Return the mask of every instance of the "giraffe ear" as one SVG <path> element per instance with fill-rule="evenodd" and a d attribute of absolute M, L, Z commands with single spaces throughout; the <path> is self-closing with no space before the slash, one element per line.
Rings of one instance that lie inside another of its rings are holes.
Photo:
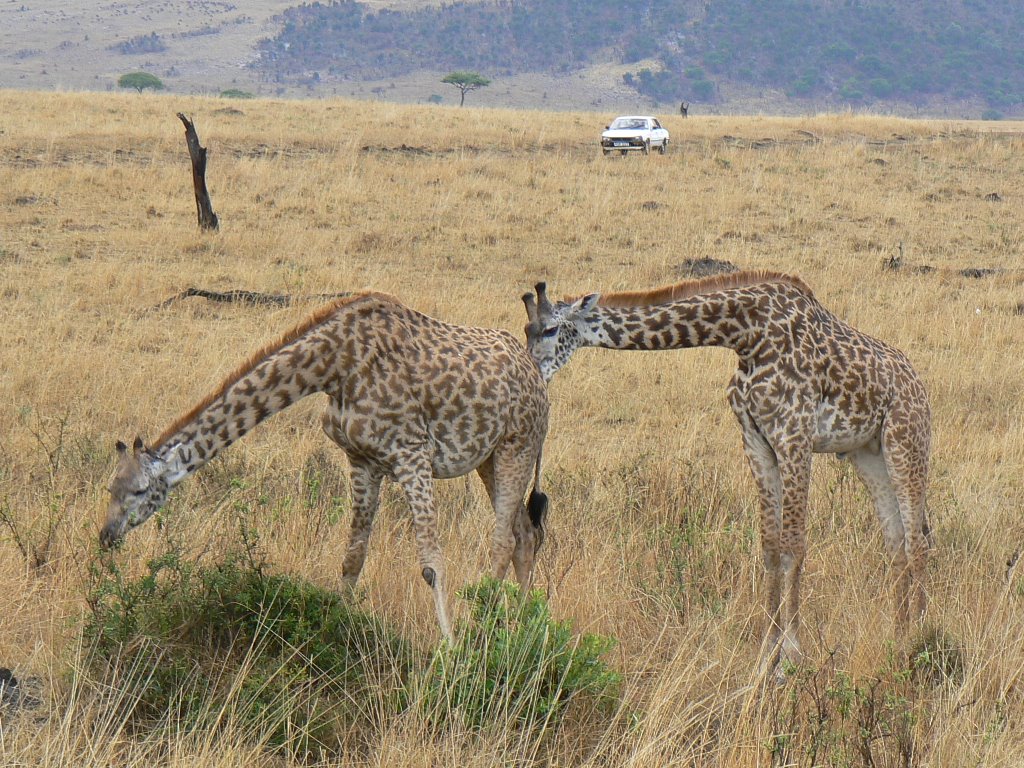
<path fill-rule="evenodd" d="M 576 302 L 575 312 L 579 313 L 588 313 L 598 304 L 600 297 L 600 293 L 594 293 L 584 296 Z"/>

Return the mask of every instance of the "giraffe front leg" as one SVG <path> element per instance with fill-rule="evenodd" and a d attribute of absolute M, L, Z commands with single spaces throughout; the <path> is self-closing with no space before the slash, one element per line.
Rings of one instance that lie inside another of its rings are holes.
<path fill-rule="evenodd" d="M 433 479 L 430 463 L 424 456 L 416 454 L 404 457 L 396 469 L 395 478 L 403 487 L 410 507 L 414 536 L 423 579 L 432 590 L 438 622 L 445 637 L 450 640 L 453 636 L 447 597 L 445 568 L 442 554 L 437 541 L 435 507 L 433 497 Z"/>
<path fill-rule="evenodd" d="M 776 663 L 782 640 L 782 569 L 780 539 L 782 486 L 775 452 L 758 429 L 740 402 L 731 401 L 742 431 L 744 450 L 752 475 L 758 490 L 760 506 L 760 533 L 765 580 L 765 613 L 768 623 L 764 648 L 764 663 L 769 667 Z"/>
<path fill-rule="evenodd" d="M 343 583 L 350 588 L 354 587 L 363 566 L 367 552 L 374 518 L 378 507 L 380 486 L 382 481 L 382 475 L 378 470 L 353 462 L 351 466 L 351 494 L 353 511 L 349 544 L 343 561 L 342 574 Z"/>
<path fill-rule="evenodd" d="M 800 581 L 806 548 L 806 521 L 807 499 L 811 466 L 811 452 L 809 444 L 788 445 L 785 454 L 779 456 L 779 471 L 782 483 L 782 499 L 780 545 L 780 557 L 782 580 L 781 624 L 782 628 L 781 649 L 781 658 L 798 665 L 802 660 L 799 638 L 800 616 Z"/>

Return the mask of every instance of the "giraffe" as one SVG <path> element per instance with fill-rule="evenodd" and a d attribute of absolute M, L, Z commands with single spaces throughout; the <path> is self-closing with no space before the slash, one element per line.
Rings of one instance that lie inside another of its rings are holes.
<path fill-rule="evenodd" d="M 494 577 L 503 578 L 511 561 L 521 586 L 529 586 L 536 553 L 543 542 L 548 497 L 540 490 L 541 449 L 547 430 L 548 404 L 545 382 L 521 343 L 507 331 L 450 325 L 412 310 L 388 295 L 371 292 L 344 298 L 324 306 L 277 341 L 256 352 L 215 390 L 175 421 L 148 447 L 137 437 L 131 450 L 119 440 L 107 517 L 99 539 L 105 548 L 117 544 L 129 530 L 143 523 L 162 507 L 171 490 L 262 421 L 311 393 L 325 392 L 329 400 L 321 422 L 325 433 L 348 455 L 353 511 L 349 544 L 342 565 L 342 583 L 354 586 L 364 562 L 383 478 L 399 482 L 408 500 L 422 576 L 432 590 L 438 622 L 445 637 L 452 638 L 443 559 L 437 542 L 433 490 L 433 478 L 451 478 L 478 471 L 497 517 L 490 551 Z M 534 486 L 526 506 L 522 502 L 533 472 Z"/>
<path fill-rule="evenodd" d="M 795 276 L 765 271 L 745 271 L 678 283 L 648 291 L 591 294 L 551 304 L 543 282 L 522 297 L 528 311 L 527 346 L 547 381 L 582 346 L 629 350 L 662 350 L 706 346 L 731 347 L 740 361 L 726 392 L 742 433 L 744 451 L 760 496 L 760 531 L 766 578 L 766 609 L 769 625 L 764 647 L 768 663 L 799 662 L 799 581 L 805 553 L 806 509 L 812 453 L 834 453 L 849 460 L 871 496 L 896 573 L 896 619 L 901 631 L 908 628 L 912 608 L 920 617 L 926 609 L 925 568 L 931 540 L 925 505 L 930 439 L 930 412 L 925 388 L 904 353 L 851 327 L 822 306 L 805 283 Z"/>

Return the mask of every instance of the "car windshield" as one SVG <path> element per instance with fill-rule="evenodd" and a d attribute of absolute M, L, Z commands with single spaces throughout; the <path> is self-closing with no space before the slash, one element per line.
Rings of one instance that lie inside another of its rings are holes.
<path fill-rule="evenodd" d="M 617 118 L 610 126 L 610 130 L 619 130 L 642 129 L 646 128 L 646 121 L 638 118 Z"/>

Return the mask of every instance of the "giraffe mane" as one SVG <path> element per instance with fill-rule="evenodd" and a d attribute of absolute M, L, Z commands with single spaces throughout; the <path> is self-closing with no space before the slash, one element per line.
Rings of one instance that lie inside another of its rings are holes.
<path fill-rule="evenodd" d="M 684 281 L 643 291 L 627 291 L 602 293 L 598 302 L 600 306 L 623 308 L 656 305 L 689 298 L 706 293 L 766 283 L 785 283 L 813 296 L 813 292 L 799 277 L 785 273 L 767 270 L 747 270 Z M 574 301 L 580 297 L 566 298 L 566 301 Z"/>
<path fill-rule="evenodd" d="M 339 309 L 358 300 L 370 297 L 374 297 L 396 302 L 394 297 L 386 294 L 374 292 L 364 292 L 337 299 L 318 308 L 302 321 L 286 332 L 275 341 L 265 345 L 251 355 L 232 372 L 218 387 L 203 398 L 188 411 L 177 418 L 153 443 L 152 448 L 161 448 L 176 434 L 219 398 L 245 375 L 269 356 L 293 342 L 311 330 L 330 319 Z"/>

